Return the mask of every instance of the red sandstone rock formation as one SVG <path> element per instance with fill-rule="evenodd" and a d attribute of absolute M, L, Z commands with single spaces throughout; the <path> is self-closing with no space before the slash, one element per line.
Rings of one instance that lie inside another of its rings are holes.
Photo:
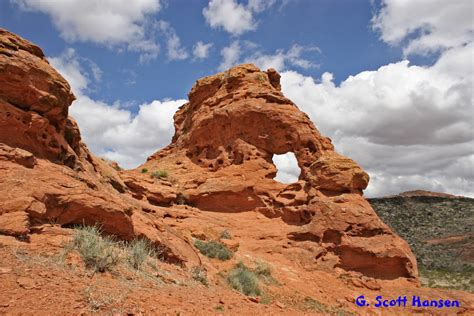
<path fill-rule="evenodd" d="M 373 291 L 388 297 L 399 295 L 420 295 L 434 299 L 445 298 L 460 299 L 463 305 L 457 312 L 472 312 L 472 296 L 457 292 L 418 288 L 416 261 L 407 244 L 382 223 L 361 193 L 370 178 L 354 161 L 336 153 L 329 139 L 320 135 L 309 118 L 281 93 L 278 73 L 271 69 L 264 73 L 252 65 L 242 65 L 221 73 L 198 80 L 189 94 L 189 101 L 175 115 L 176 132 L 170 145 L 151 156 L 145 164 L 135 170 L 117 171 L 106 162 L 92 155 L 82 141 L 77 124 L 68 115 L 68 108 L 74 99 L 67 82 L 49 65 L 40 48 L 0 28 L 0 249 L 23 247 L 33 252 L 62 249 L 62 237 L 72 234 L 66 227 L 76 224 L 100 224 L 105 232 L 127 240 L 137 237 L 148 238 L 163 249 L 168 261 L 186 266 L 175 273 L 182 279 L 187 267 L 204 266 L 212 283 L 211 289 L 177 286 L 158 291 L 135 289 L 127 304 L 132 307 L 140 300 L 145 310 L 155 314 L 160 301 L 167 312 L 177 307 L 194 312 L 196 307 L 213 312 L 212 301 L 217 299 L 220 305 L 231 302 L 235 313 L 300 313 L 299 302 L 313 296 L 328 304 L 359 312 L 353 303 L 354 293 L 375 296 Z M 89 280 L 78 274 L 72 276 L 74 282 L 62 282 L 68 272 L 48 272 L 35 265 L 28 269 L 28 277 L 15 278 L 23 270 L 5 266 L 5 262 L 19 262 L 14 252 L 5 252 L 5 261 L 0 261 L 0 300 L 0 308 L 8 308 L 15 313 L 23 313 L 25 308 L 15 303 L 20 298 L 31 310 L 45 312 L 44 303 L 58 297 L 62 301 L 51 308 L 56 313 L 76 313 L 74 305 L 82 300 L 82 291 L 77 285 L 89 286 Z M 270 307 L 244 299 L 223 285 L 219 274 L 238 260 L 253 262 L 261 259 L 268 261 L 281 285 L 273 288 L 274 295 L 286 301 Z M 273 155 L 292 151 L 296 154 L 301 173 L 298 182 L 288 185 L 275 181 L 276 169 L 272 162 Z M 192 245 L 194 239 L 220 239 L 236 254 L 233 262 L 220 262 L 203 257 Z M 45 294 L 41 302 L 27 291 L 36 291 L 41 283 Z M 106 283 L 120 291 L 120 281 L 106 277 Z M 220 238 L 223 230 L 231 231 L 232 240 Z M 49 279 L 45 282 L 29 277 L 40 273 Z M 68 295 L 58 296 L 57 283 L 63 292 L 66 283 Z M 199 298 L 194 302 L 184 302 L 191 296 Z M 215 296 L 214 287 L 219 287 L 220 298 Z M 20 292 L 10 290 L 19 285 Z"/>
<path fill-rule="evenodd" d="M 47 223 L 55 223 L 61 225 L 86 224 L 100 224 L 106 233 L 111 233 L 125 239 L 131 239 L 137 236 L 145 236 L 168 249 L 170 259 L 180 261 L 196 259 L 195 254 L 189 245 L 164 227 L 157 216 L 148 215 L 143 209 L 161 212 L 151 205 L 143 205 L 126 193 L 127 188 L 114 168 L 110 167 L 106 162 L 93 156 L 82 142 L 79 130 L 74 120 L 68 116 L 68 108 L 74 99 L 68 83 L 49 64 L 40 48 L 5 30 L 0 30 L 0 233 L 11 235 L 27 239 L 31 232 L 40 229 L 41 225 Z"/>
<path fill-rule="evenodd" d="M 309 118 L 281 93 L 278 73 L 271 69 L 264 73 L 252 65 L 242 65 L 221 73 L 198 80 L 189 94 L 189 101 L 175 115 L 176 132 L 171 144 L 151 157 L 145 165 L 149 170 L 166 169 L 170 175 L 168 179 L 153 179 L 137 170 L 119 174 L 115 169 L 91 154 L 82 142 L 77 124 L 66 114 L 74 97 L 67 82 L 51 67 L 38 47 L 2 29 L 0 36 L 0 164 L 2 171 L 0 194 L 0 232 L 24 238 L 42 224 L 51 222 L 63 225 L 100 223 L 106 232 L 128 239 L 138 236 L 145 236 L 168 249 L 168 257 L 183 262 L 197 262 L 196 254 L 189 245 L 191 237 L 186 228 L 178 228 L 180 234 L 162 223 L 163 216 L 178 213 L 176 207 L 165 209 L 176 204 L 187 204 L 203 212 L 258 212 L 270 218 L 281 218 L 288 231 L 277 243 L 280 248 L 291 242 L 299 250 L 302 263 L 328 270 L 338 267 L 378 278 L 417 277 L 416 262 L 407 244 L 382 223 L 362 196 L 362 191 L 368 184 L 368 175 L 353 161 L 336 153 L 329 139 L 320 135 Z M 272 162 L 272 155 L 295 152 L 301 172 L 299 182 L 286 186 L 275 181 L 276 169 Z M 291 257 L 294 250 L 284 252 Z"/>
<path fill-rule="evenodd" d="M 321 135 L 307 116 L 280 92 L 279 73 L 271 69 L 264 73 L 251 64 L 237 66 L 224 72 L 198 80 L 189 93 L 189 102 L 181 107 L 175 115 L 175 134 L 169 146 L 151 156 L 145 164 L 134 171 L 125 172 L 124 181 L 137 198 L 145 200 L 152 204 L 163 206 L 177 203 L 175 196 L 181 198 L 182 202 L 203 211 L 222 212 L 259 212 L 270 218 L 281 218 L 282 231 L 289 230 L 276 244 L 288 258 L 294 255 L 295 248 L 299 248 L 301 261 L 306 265 L 332 271 L 337 267 L 350 271 L 357 271 L 372 277 L 390 279 L 401 277 L 417 278 L 416 261 L 407 244 L 397 236 L 380 220 L 362 195 L 362 190 L 367 186 L 369 177 L 354 161 L 335 152 L 330 139 Z M 293 184 L 285 185 L 274 180 L 276 169 L 272 162 L 273 155 L 294 152 L 301 170 L 299 181 Z M 170 175 L 167 180 L 152 181 L 147 174 L 140 174 L 142 167 L 149 170 L 166 169 Z M 293 244 L 293 249 L 282 249 L 289 243 Z"/>

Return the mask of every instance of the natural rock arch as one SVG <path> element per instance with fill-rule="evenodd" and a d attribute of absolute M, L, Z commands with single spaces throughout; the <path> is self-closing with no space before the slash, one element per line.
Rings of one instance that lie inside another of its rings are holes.
<path fill-rule="evenodd" d="M 390 277 L 416 277 L 416 264 L 406 243 L 394 235 L 387 226 L 383 224 L 362 196 L 362 190 L 366 188 L 369 177 L 354 161 L 335 152 L 330 139 L 321 135 L 307 115 L 281 93 L 278 74 L 275 70 L 261 71 L 253 65 L 246 64 L 231 68 L 227 71 L 197 80 L 189 94 L 189 102 L 183 105 L 174 116 L 176 131 L 171 144 L 166 148 L 152 155 L 145 164 L 139 167 L 148 169 L 165 168 L 175 179 L 178 193 L 186 196 L 186 203 L 202 211 L 237 213 L 256 211 L 270 218 L 279 218 L 289 226 L 299 229 L 287 236 L 295 247 L 301 242 L 311 241 L 319 251 L 319 256 L 309 251 L 307 259 L 315 265 L 336 267 L 370 274 L 373 268 L 367 258 L 376 258 L 393 268 Z M 294 154 L 301 172 L 298 182 L 288 184 L 280 183 L 274 179 L 278 171 L 271 158 L 290 152 Z M 169 189 L 162 186 L 151 186 L 140 191 L 139 198 L 153 198 Z M 354 254 L 356 265 L 346 260 L 346 253 Z M 131 179 L 125 183 L 137 187 L 137 182 Z M 334 232 L 339 238 L 326 238 Z"/>

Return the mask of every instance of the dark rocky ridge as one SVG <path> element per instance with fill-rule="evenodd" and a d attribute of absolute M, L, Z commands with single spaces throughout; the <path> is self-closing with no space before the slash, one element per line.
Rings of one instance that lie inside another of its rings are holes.
<path fill-rule="evenodd" d="M 472 292 L 474 288 L 474 232 L 474 199 L 470 198 L 445 195 L 441 196 L 436 194 L 402 194 L 395 196 L 368 199 L 371 205 L 384 222 L 409 243 L 416 256 L 421 276 L 421 282 L 426 285 L 468 290 Z"/>

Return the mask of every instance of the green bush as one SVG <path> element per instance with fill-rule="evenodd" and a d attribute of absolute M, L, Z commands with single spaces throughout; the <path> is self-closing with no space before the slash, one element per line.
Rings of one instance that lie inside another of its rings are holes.
<path fill-rule="evenodd" d="M 143 264 L 150 258 L 157 258 L 159 254 L 154 245 L 147 239 L 139 238 L 141 239 L 135 239 L 128 244 L 126 248 L 127 261 L 134 269 L 140 270 Z"/>
<path fill-rule="evenodd" d="M 213 241 L 204 241 L 196 239 L 194 243 L 195 247 L 198 248 L 201 253 L 206 256 L 212 258 L 216 258 L 220 260 L 228 260 L 232 258 L 233 254 L 225 245 L 219 242 Z"/>
<path fill-rule="evenodd" d="M 159 179 L 160 178 L 167 178 L 168 176 L 168 172 L 165 170 L 158 170 L 156 171 L 151 173 L 150 177 L 153 178 Z"/>
<path fill-rule="evenodd" d="M 141 173 L 147 173 L 148 171 L 148 169 L 146 168 L 142 168 L 141 171 Z"/>
<path fill-rule="evenodd" d="M 87 268 L 93 269 L 100 272 L 109 271 L 119 262 L 119 251 L 116 246 L 116 244 L 112 238 L 107 236 L 103 237 L 101 236 L 102 230 L 97 226 L 83 226 L 75 229 L 72 245 L 73 249 L 77 250 L 81 256 Z"/>
<path fill-rule="evenodd" d="M 230 286 L 234 289 L 248 296 L 258 296 L 262 294 L 261 290 L 259 286 L 258 279 L 255 273 L 250 270 L 240 261 L 229 274 L 227 280 Z"/>

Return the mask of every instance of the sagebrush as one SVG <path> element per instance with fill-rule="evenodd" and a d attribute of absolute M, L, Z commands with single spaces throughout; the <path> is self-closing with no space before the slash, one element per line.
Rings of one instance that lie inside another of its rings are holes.
<path fill-rule="evenodd" d="M 233 255 L 232 251 L 228 249 L 225 245 L 219 242 L 215 241 L 204 241 L 197 239 L 196 239 L 194 244 L 196 248 L 198 248 L 201 253 L 206 256 L 212 258 L 216 258 L 220 260 L 227 260 L 231 259 Z"/>
<path fill-rule="evenodd" d="M 227 278 L 229 285 L 234 289 L 248 296 L 259 296 L 263 293 L 260 288 L 258 279 L 257 275 L 241 262 L 239 262 L 230 272 Z"/>
<path fill-rule="evenodd" d="M 119 250 L 117 247 L 115 242 L 112 237 L 106 236 L 102 237 L 102 232 L 99 226 L 83 226 L 75 229 L 72 243 L 72 247 L 78 251 L 87 267 L 96 271 L 103 272 L 108 270 L 110 271 L 119 261 Z"/>

